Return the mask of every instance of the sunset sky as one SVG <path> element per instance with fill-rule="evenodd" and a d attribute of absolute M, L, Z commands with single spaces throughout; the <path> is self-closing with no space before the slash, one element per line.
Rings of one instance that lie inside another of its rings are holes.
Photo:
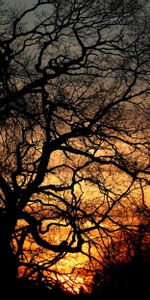
<path fill-rule="evenodd" d="M 144 257 L 149 239 L 150 188 L 149 184 L 150 168 L 150 144 L 149 105 L 150 85 L 149 81 L 150 67 L 149 54 L 150 26 L 146 8 L 136 8 L 133 0 L 121 1 L 105 0 L 96 1 L 68 0 L 67 4 L 48 1 L 45 6 L 39 1 L 39 6 L 28 10 L 37 0 L 5 0 L 4 5 L 7 9 L 1 12 L 0 37 L 0 66 L 2 71 L 0 75 L 0 209 L 1 216 L 0 223 L 0 242 L 0 259 L 7 262 L 7 267 L 3 262 L 3 271 L 6 279 L 11 264 L 13 270 L 10 282 L 23 278 L 36 279 L 39 285 L 45 283 L 49 287 L 49 283 L 59 281 L 68 291 L 79 293 L 82 286 L 87 291 L 91 291 L 88 285 L 99 272 L 105 276 L 110 267 L 128 263 L 135 267 L 134 263 Z M 20 10 L 24 6 L 25 12 Z M 145 19 L 141 18 L 142 12 Z"/>

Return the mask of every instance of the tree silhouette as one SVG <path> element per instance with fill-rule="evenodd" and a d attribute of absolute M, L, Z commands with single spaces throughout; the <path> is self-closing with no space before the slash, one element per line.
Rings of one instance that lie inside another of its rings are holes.
<path fill-rule="evenodd" d="M 1 209 L 0 228 L 0 270 L 2 287 L 9 285 L 14 288 L 18 274 L 22 273 L 28 278 L 38 278 L 50 285 L 57 270 L 51 268 L 67 255 L 71 255 L 79 252 L 93 261 L 99 260 L 101 253 L 121 229 L 130 230 L 137 216 L 131 213 L 133 209 L 145 204 L 145 187 L 149 182 L 150 167 L 149 158 L 149 112 L 148 108 L 149 86 L 149 22 L 148 7 L 144 1 L 92 1 L 88 0 L 48 1 L 38 1 L 30 7 L 20 9 L 16 7 L 10 11 L 1 3 L 0 44 L 0 65 L 1 69 L 0 80 L 0 200 Z"/>
<path fill-rule="evenodd" d="M 116 250 L 113 254 L 114 245 L 112 246 L 111 251 L 111 257 L 107 258 L 107 262 L 105 262 L 105 267 L 95 271 L 95 274 L 93 278 L 92 290 L 91 294 L 94 299 L 103 298 L 104 296 L 107 300 L 111 297 L 116 299 L 120 299 L 120 296 L 123 295 L 123 298 L 130 297 L 136 297 L 140 296 L 143 297 L 147 295 L 149 287 L 149 279 L 148 281 L 149 275 L 150 263 L 150 259 L 149 255 L 145 255 L 145 252 L 149 253 L 149 243 L 146 249 L 144 243 L 141 243 L 140 248 L 137 244 L 137 240 L 141 239 L 141 232 L 139 232 L 134 238 L 130 236 L 130 247 L 132 247 L 133 255 L 129 256 L 129 253 L 125 253 L 127 254 L 126 260 L 115 258 L 117 259 L 112 259 L 113 255 L 115 256 Z M 124 249 L 128 243 L 124 240 Z M 118 247 L 118 251 L 119 253 L 122 248 Z M 149 242 L 149 238 L 146 240 Z M 116 245 L 116 247 L 120 245 Z M 144 239 L 144 233 L 143 236 Z"/>
<path fill-rule="evenodd" d="M 149 254 L 150 246 L 149 248 L 150 242 L 149 213 L 149 209 L 141 208 L 140 217 L 140 221 L 138 225 L 136 230 L 124 231 L 120 231 L 120 235 L 117 240 L 112 242 L 106 250 L 104 256 L 103 265 L 103 269 L 102 267 L 96 270 L 93 279 L 91 296 L 95 299 L 99 298 L 99 297 L 108 299 L 111 297 L 119 300 L 121 295 L 123 295 L 123 298 L 130 297 L 146 296 L 148 292 L 149 286 L 149 280 L 150 258 Z"/>

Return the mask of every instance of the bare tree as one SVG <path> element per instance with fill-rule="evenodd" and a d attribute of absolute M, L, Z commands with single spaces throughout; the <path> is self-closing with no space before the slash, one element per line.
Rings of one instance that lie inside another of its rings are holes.
<path fill-rule="evenodd" d="M 123 229 L 130 230 L 136 218 L 131 212 L 134 207 L 145 205 L 144 188 L 149 182 L 150 167 L 149 156 L 149 117 L 148 113 L 149 81 L 149 46 L 148 7 L 138 1 L 92 1 L 88 0 L 44 1 L 38 0 L 32 7 L 20 9 L 16 7 L 11 12 L 3 6 L 0 27 L 0 63 L 1 67 L 0 82 L 0 117 L 0 139 L 1 157 L 0 162 L 1 228 L 0 244 L 1 272 L 4 285 L 8 280 L 13 284 L 19 270 L 25 270 L 27 276 L 41 278 L 49 284 L 56 272 L 54 265 L 66 256 L 79 252 L 93 262 L 99 259 L 103 250 L 116 235 L 118 231 Z"/>

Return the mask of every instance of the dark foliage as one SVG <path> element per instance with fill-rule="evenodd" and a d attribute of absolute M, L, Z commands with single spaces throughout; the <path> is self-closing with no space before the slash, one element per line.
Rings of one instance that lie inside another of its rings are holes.
<path fill-rule="evenodd" d="M 110 299 L 110 298 L 119 300 L 120 299 L 139 299 L 140 296 L 143 300 L 149 293 L 149 283 L 150 265 L 150 261 L 140 262 L 139 263 L 133 259 L 133 261 L 127 263 L 123 262 L 108 265 L 104 270 L 97 272 L 94 278 L 92 296 L 94 300 L 99 298 L 106 299 Z"/>

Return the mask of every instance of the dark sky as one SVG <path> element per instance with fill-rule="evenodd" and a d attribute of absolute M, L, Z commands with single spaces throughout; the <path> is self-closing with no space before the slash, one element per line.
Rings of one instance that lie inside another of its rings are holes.
<path fill-rule="evenodd" d="M 23 6 L 21 5 L 25 6 L 23 5 L 32 6 L 32 4 L 37 2 L 37 0 L 4 0 L 4 3 L 8 4 L 12 6 L 16 4 L 20 4 L 18 5 Z M 150 4 L 150 0 L 146 1 L 148 2 L 148 7 Z"/>
<path fill-rule="evenodd" d="M 4 3 L 6 3 L 10 5 L 10 6 L 14 6 L 15 4 L 19 4 L 19 6 L 24 6 L 25 5 L 29 6 L 30 4 L 30 6 L 34 3 L 38 1 L 35 0 L 4 0 Z"/>

